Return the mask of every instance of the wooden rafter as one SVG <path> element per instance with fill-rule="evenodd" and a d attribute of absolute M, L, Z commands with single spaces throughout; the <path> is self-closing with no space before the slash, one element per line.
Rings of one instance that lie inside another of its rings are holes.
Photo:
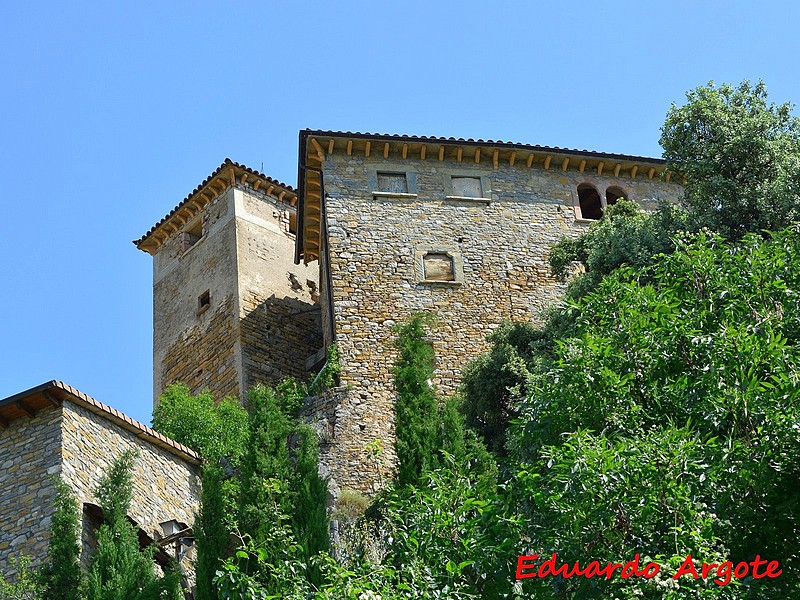
<path fill-rule="evenodd" d="M 439 148 L 438 157 L 439 161 L 443 161 L 444 157 L 444 146 L 442 145 L 441 144 Z"/>
<path fill-rule="evenodd" d="M 353 141 L 352 140 L 348 140 L 346 148 L 346 152 L 348 156 L 351 156 L 352 154 Z"/>
<path fill-rule="evenodd" d="M 389 154 L 390 147 L 388 142 L 385 142 L 384 146 L 384 150 L 383 154 L 384 158 L 388 158 Z"/>
<path fill-rule="evenodd" d="M 532 153 L 528 156 L 527 161 L 527 167 L 531 167 L 534 161 L 535 157 L 536 156 Z"/>
<path fill-rule="evenodd" d="M 403 159 L 406 159 L 407 157 L 408 148 L 408 144 L 406 143 L 404 143 L 402 147 L 401 155 Z"/>
<path fill-rule="evenodd" d="M 424 161 L 426 157 L 427 147 L 425 144 L 422 144 L 420 148 L 420 159 Z"/>
<path fill-rule="evenodd" d="M 544 166 L 545 170 L 549 170 L 552 158 L 553 157 L 549 154 L 545 157 Z"/>
<path fill-rule="evenodd" d="M 648 172 L 648 179 L 652 180 L 655 172 L 655 168 L 651 167 Z"/>
<path fill-rule="evenodd" d="M 29 417 L 33 419 L 36 415 L 36 411 L 24 404 L 21 400 L 16 400 L 15 404 L 18 409 Z"/>
<path fill-rule="evenodd" d="M 270 184 L 266 191 L 267 196 L 268 195 L 272 195 L 272 193 L 275 188 L 275 186 Z"/>
<path fill-rule="evenodd" d="M 499 151 L 494 149 L 492 161 L 493 159 L 493 166 L 496 171 L 499 167 Z"/>
<path fill-rule="evenodd" d="M 328 146 L 328 155 L 333 154 L 335 143 L 335 141 L 332 137 L 329 141 Z"/>
<path fill-rule="evenodd" d="M 509 165 L 513 167 L 516 159 L 516 152 L 514 151 L 512 151 L 509 156 Z"/>
<path fill-rule="evenodd" d="M 563 159 L 561 168 L 563 172 L 566 172 L 568 169 L 570 161 L 570 158 L 567 157 Z"/>
<path fill-rule="evenodd" d="M 283 201 L 283 199 L 287 193 L 287 191 L 286 190 L 282 190 L 279 194 L 278 196 L 278 200 L 281 201 Z"/>
<path fill-rule="evenodd" d="M 634 179 L 635 179 L 638 171 L 638 166 L 633 166 L 631 170 L 631 178 Z"/>
<path fill-rule="evenodd" d="M 614 168 L 614 176 L 617 177 L 618 177 L 621 169 L 621 164 L 619 163 L 617 163 Z"/>
<path fill-rule="evenodd" d="M 479 164 L 481 159 L 481 152 L 480 148 L 479 148 L 475 150 L 474 159 L 476 164 Z"/>
<path fill-rule="evenodd" d="M 370 157 L 371 143 L 370 141 L 367 141 L 365 145 L 365 157 Z"/>
<path fill-rule="evenodd" d="M 317 156 L 320 162 L 324 162 L 324 151 L 322 147 L 319 143 L 315 138 L 310 138 L 310 142 L 316 151 Z"/>
<path fill-rule="evenodd" d="M 60 406 L 60 403 L 57 398 L 54 397 L 49 391 L 45 391 L 44 390 L 43 395 L 53 406 Z"/>
<path fill-rule="evenodd" d="M 666 182 L 670 182 L 672 175 L 673 174 L 669 171 L 668 170 L 665 174 L 665 178 Z"/>
<path fill-rule="evenodd" d="M 604 167 L 604 162 L 602 161 L 600 161 L 597 166 L 597 173 L 598 175 L 602 175 Z"/>
<path fill-rule="evenodd" d="M 462 155 L 463 151 L 462 148 L 459 147 L 457 150 L 457 160 L 459 163 L 462 162 Z"/>
<path fill-rule="evenodd" d="M 579 172 L 582 173 L 584 172 L 586 165 L 586 160 L 581 160 L 581 161 L 579 164 Z"/>
<path fill-rule="evenodd" d="M 230 181 L 230 185 L 235 188 L 236 182 L 236 177 L 234 168 L 230 168 L 229 171 Z"/>
<path fill-rule="evenodd" d="M 254 188 L 255 191 L 259 191 L 258 190 L 262 182 L 259 178 L 255 183 Z"/>
<path fill-rule="evenodd" d="M 243 173 L 240 178 L 240 182 L 241 184 L 245 184 L 248 178 L 248 174 L 247 173 Z"/>

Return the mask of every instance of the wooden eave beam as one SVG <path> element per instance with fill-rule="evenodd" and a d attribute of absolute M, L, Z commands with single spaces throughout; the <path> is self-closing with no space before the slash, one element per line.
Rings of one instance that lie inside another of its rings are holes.
<path fill-rule="evenodd" d="M 43 395 L 50 403 L 52 405 L 56 407 L 60 406 L 60 401 L 53 395 L 48 391 L 43 391 Z"/>
<path fill-rule="evenodd" d="M 509 165 L 513 167 L 516 159 L 516 152 L 512 150 L 509 156 Z"/>
<path fill-rule="evenodd" d="M 621 164 L 619 163 L 617 163 L 614 168 L 614 176 L 617 177 L 618 177 L 621 169 Z"/>
<path fill-rule="evenodd" d="M 427 151 L 427 148 L 426 144 L 422 144 L 420 148 L 420 158 L 421 160 L 425 160 Z"/>
<path fill-rule="evenodd" d="M 459 163 L 462 162 L 463 149 L 462 148 L 458 148 L 457 151 L 457 160 Z"/>
<path fill-rule="evenodd" d="M 352 155 L 353 141 L 348 139 L 346 149 L 346 153 L 349 157 L 350 156 Z"/>
<path fill-rule="evenodd" d="M 582 173 L 584 172 L 586 165 L 586 160 L 581 160 L 581 161 L 579 164 L 579 172 Z"/>
<path fill-rule="evenodd" d="M 319 143 L 315 138 L 310 138 L 309 141 L 316 152 L 317 158 L 319 159 L 320 163 L 324 162 L 324 151 L 322 147 Z"/>
<path fill-rule="evenodd" d="M 493 166 L 496 171 L 499 167 L 499 152 L 496 148 L 496 150 L 494 150 L 492 159 L 493 161 Z"/>
<path fill-rule="evenodd" d="M 648 179 L 652 180 L 654 176 L 655 172 L 655 168 L 651 167 L 648 172 Z"/>
<path fill-rule="evenodd" d="M 552 158 L 553 157 L 549 154 L 545 157 L 544 166 L 545 170 L 549 170 Z"/>
<path fill-rule="evenodd" d="M 401 155 L 403 159 L 406 159 L 407 158 L 408 148 L 408 144 L 406 143 L 404 143 L 402 147 Z"/>
<path fill-rule="evenodd" d="M 536 156 L 532 153 L 528 156 L 527 161 L 527 167 L 531 167 L 534 161 L 535 157 Z"/>
<path fill-rule="evenodd" d="M 196 200 L 198 199 L 193 199 L 192 198 L 191 203 L 195 208 L 197 212 L 199 212 L 203 209 L 203 205 Z"/>
<path fill-rule="evenodd" d="M 602 161 L 600 161 L 597 166 L 597 173 L 598 175 L 602 175 L 604 167 L 604 162 Z"/>
<path fill-rule="evenodd" d="M 287 192 L 285 189 L 278 194 L 278 199 L 279 201 L 283 201 L 284 198 L 287 193 Z"/>
<path fill-rule="evenodd" d="M 257 179 L 254 185 L 254 191 L 258 191 L 258 190 L 261 185 L 262 181 L 261 179 Z"/>
<path fill-rule="evenodd" d="M 634 165 L 631 170 L 631 178 L 634 179 L 636 178 L 638 170 L 638 166 Z"/>
<path fill-rule="evenodd" d="M 385 142 L 384 146 L 384 150 L 383 155 L 385 159 L 388 158 L 389 154 L 390 147 L 388 142 Z"/>
<path fill-rule="evenodd" d="M 335 139 L 331 138 L 328 143 L 328 153 L 329 155 L 333 154 L 335 143 Z"/>
<path fill-rule="evenodd" d="M 16 407 L 30 418 L 34 418 L 36 415 L 36 411 L 24 404 L 20 399 L 15 402 Z"/>
<path fill-rule="evenodd" d="M 365 157 L 370 157 L 371 143 L 370 141 L 366 141 L 365 148 Z"/>
<path fill-rule="evenodd" d="M 670 171 L 666 171 L 665 176 L 665 178 L 666 182 L 670 182 L 672 175 L 672 174 Z"/>
<path fill-rule="evenodd" d="M 568 170 L 570 159 L 571 158 L 567 157 L 563 159 L 562 164 L 562 171 L 565 172 Z"/>
<path fill-rule="evenodd" d="M 248 179 L 248 175 L 247 173 L 243 173 L 240 178 L 240 182 L 242 185 L 245 184 L 246 180 Z"/>
<path fill-rule="evenodd" d="M 481 159 L 481 151 L 479 147 L 478 149 L 476 149 L 474 156 L 475 164 L 479 164 Z"/>
<path fill-rule="evenodd" d="M 234 168 L 230 168 L 229 173 L 230 181 L 230 185 L 235 188 L 236 182 L 236 176 Z"/>
<path fill-rule="evenodd" d="M 442 145 L 441 144 L 439 148 L 438 157 L 439 161 L 443 161 L 444 157 L 444 146 Z"/>

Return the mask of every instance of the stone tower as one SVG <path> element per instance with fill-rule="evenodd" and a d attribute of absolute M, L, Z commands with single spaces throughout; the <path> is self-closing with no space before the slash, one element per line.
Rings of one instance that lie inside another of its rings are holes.
<path fill-rule="evenodd" d="M 314 367 L 314 355 L 322 348 L 317 269 L 293 264 L 297 195 L 293 188 L 228 159 L 167 215 L 134 244 L 153 256 L 153 307 L 154 397 L 155 401 L 169 384 L 180 381 L 188 385 L 193 394 L 208 388 L 217 399 L 230 395 L 241 397 L 256 382 L 272 384 L 287 376 L 306 378 L 306 363 Z"/>

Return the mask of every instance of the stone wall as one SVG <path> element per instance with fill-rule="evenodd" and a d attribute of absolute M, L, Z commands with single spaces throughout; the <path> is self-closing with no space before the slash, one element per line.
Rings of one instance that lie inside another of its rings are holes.
<path fill-rule="evenodd" d="M 191 221 L 183 227 L 188 230 L 202 223 L 203 235 L 188 249 L 183 241 L 183 229 L 167 239 L 154 257 L 153 311 L 154 393 L 155 401 L 169 383 L 184 382 L 194 394 L 208 387 L 216 397 L 240 393 L 241 360 L 236 317 L 238 313 L 236 243 L 233 189 L 228 189 L 212 201 Z M 208 292 L 208 306 L 201 306 L 200 296 Z"/>
<path fill-rule="evenodd" d="M 306 360 L 322 348 L 319 299 L 319 266 L 295 265 L 293 261 L 294 237 L 288 232 L 289 214 L 294 212 L 294 208 L 260 192 L 247 188 L 237 188 L 235 194 L 236 240 L 239 313 L 244 391 L 257 383 L 274 384 L 288 376 L 306 379 Z"/>
<path fill-rule="evenodd" d="M 678 199 L 680 186 L 652 180 L 593 176 L 576 172 L 504 166 L 496 170 L 484 164 L 389 159 L 335 154 L 326 156 L 324 168 L 330 268 L 336 334 L 342 358 L 342 384 L 351 389 L 340 403 L 349 420 L 338 426 L 328 465 L 339 487 L 351 487 L 368 493 L 374 484 L 361 470 L 366 460 L 365 445 L 378 439 L 386 450 L 387 470 L 393 466 L 394 395 L 391 372 L 395 356 L 392 325 L 418 311 L 432 312 L 439 318 L 429 334 L 437 355 L 435 386 L 442 395 L 456 392 L 463 363 L 488 349 L 486 337 L 507 319 L 539 322 L 544 309 L 558 301 L 564 288 L 549 275 L 548 249 L 563 236 L 576 236 L 589 225 L 579 219 L 577 185 L 591 182 L 603 195 L 609 186 L 620 186 L 628 197 L 649 206 L 651 201 Z M 455 281 L 423 282 L 422 258 L 427 251 L 450 255 L 456 268 Z M 376 172 L 408 173 L 409 193 L 398 197 L 374 196 Z M 452 176 L 480 178 L 487 201 L 447 199 Z"/>
<path fill-rule="evenodd" d="M 114 461 L 126 450 L 133 450 L 139 453 L 133 471 L 133 496 L 129 515 L 151 538 L 162 533 L 159 523 L 172 519 L 192 525 L 199 503 L 201 489 L 197 467 L 117 426 L 108 420 L 72 403 L 65 402 L 63 406 L 62 477 L 75 493 L 79 503 L 100 504 L 95 495 L 98 483 Z"/>
<path fill-rule="evenodd" d="M 53 498 L 56 492 L 53 480 L 61 471 L 61 408 L 53 408 L 39 412 L 34 419 L 23 418 L 12 421 L 6 429 L 0 429 L 0 525 L 0 576 L 10 574 L 9 562 L 12 558 L 24 555 L 33 557 L 36 564 L 45 558 L 47 551 Z"/>
<path fill-rule="evenodd" d="M 161 361 L 162 380 L 166 385 L 176 382 L 184 382 L 194 395 L 208 388 L 217 399 L 240 395 L 238 321 L 235 316 L 235 299 L 232 294 L 220 299 L 212 298 L 212 307 L 198 318 L 198 323 L 184 331 L 166 350 Z"/>

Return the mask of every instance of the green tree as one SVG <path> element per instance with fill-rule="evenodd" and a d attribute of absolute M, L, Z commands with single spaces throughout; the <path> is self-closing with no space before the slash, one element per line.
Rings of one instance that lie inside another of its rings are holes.
<path fill-rule="evenodd" d="M 769 102 L 766 87 L 761 81 L 754 85 L 746 81 L 735 87 L 726 83 L 718 87 L 711 83 L 687 92 L 687 103 L 681 107 L 673 105 L 668 112 L 660 141 L 670 168 L 686 175 L 685 201 L 697 222 L 728 238 L 737 239 L 746 233 L 781 229 L 800 219 L 800 121 L 792 115 L 792 105 L 788 103 L 777 105 Z"/>
<path fill-rule="evenodd" d="M 43 598 L 43 590 L 38 571 L 30 567 L 31 561 L 30 557 L 22 555 L 11 558 L 9 566 L 16 571 L 13 583 L 5 580 L 5 578 L 0 578 L 0 600 L 39 600 Z"/>
<path fill-rule="evenodd" d="M 86 596 L 87 600 L 135 600 L 165 599 L 176 600 L 181 598 L 180 576 L 176 568 L 168 570 L 161 578 L 154 573 L 153 548 L 140 550 L 137 534 L 127 515 L 132 497 L 132 469 L 137 455 L 132 451 L 127 451 L 116 459 L 101 481 L 96 492 L 103 511 L 104 522 L 97 531 L 97 545 L 90 561 Z"/>
<path fill-rule="evenodd" d="M 247 412 L 239 404 L 237 399 L 230 397 L 216 402 L 210 392 L 206 390 L 196 396 L 191 395 L 187 386 L 177 383 L 168 387 L 161 397 L 153 412 L 153 429 L 185 445 L 199 453 L 207 462 L 216 464 L 222 458 L 232 466 L 236 467 L 245 451 L 247 427 Z"/>
<path fill-rule="evenodd" d="M 660 258 L 644 272 L 629 268 L 617 269 L 577 304 L 573 335 L 558 340 L 555 359 L 519 408 L 519 418 L 508 438 L 516 466 L 516 502 L 528 519 L 528 534 L 534 547 L 557 553 L 564 560 L 613 559 L 622 549 L 651 557 L 673 571 L 686 553 L 715 563 L 726 556 L 735 562 L 768 555 L 780 560 L 785 572 L 794 572 L 800 559 L 793 533 L 800 527 L 800 514 L 795 499 L 800 492 L 800 441 L 795 433 L 800 414 L 800 352 L 800 238 L 797 227 L 763 239 L 752 234 L 735 244 L 705 233 L 680 238 L 678 252 Z M 540 583 L 544 598 L 555 591 L 577 597 L 662 597 L 663 588 L 645 583 L 620 587 L 575 578 L 568 583 L 555 580 Z M 695 590 L 700 594 L 735 598 L 794 597 L 800 590 L 796 578 L 745 582 L 737 588 Z"/>
<path fill-rule="evenodd" d="M 434 373 L 434 349 L 426 338 L 425 326 L 430 324 L 430 318 L 423 315 L 415 315 L 408 321 L 397 326 L 396 346 L 398 350 L 398 357 L 395 363 L 394 376 L 397 397 L 395 405 L 396 417 L 396 449 L 398 460 L 398 481 L 401 485 L 416 483 L 425 472 L 435 468 L 440 443 L 438 425 L 438 402 L 431 384 Z"/>
<path fill-rule="evenodd" d="M 83 599 L 84 577 L 80 563 L 80 543 L 79 530 L 80 516 L 77 503 L 69 487 L 58 478 L 55 482 L 57 492 L 54 501 L 55 509 L 50 526 L 50 541 L 47 560 L 40 570 L 40 574 L 45 597 L 51 600 L 79 600 Z"/>

